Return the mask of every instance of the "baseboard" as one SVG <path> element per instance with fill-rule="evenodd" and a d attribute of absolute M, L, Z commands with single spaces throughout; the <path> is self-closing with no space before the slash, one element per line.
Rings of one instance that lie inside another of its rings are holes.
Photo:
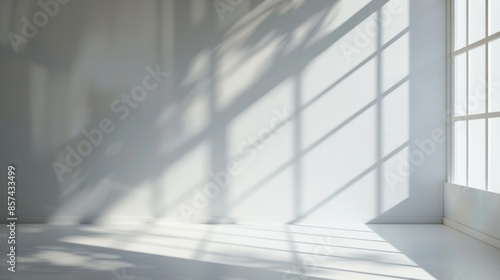
<path fill-rule="evenodd" d="M 320 225 L 357 224 L 443 224 L 443 216 L 382 216 L 374 218 L 373 217 L 359 218 L 346 218 L 342 219 L 336 218 L 320 218 L 299 220 L 292 217 L 270 218 L 241 218 L 219 217 L 191 217 L 189 223 L 200 224 L 295 224 Z M 17 223 L 20 224 L 40 224 L 63 225 L 92 224 L 126 225 L 143 224 L 159 224 L 188 223 L 180 218 L 169 217 L 165 218 L 156 218 L 148 216 L 122 217 L 118 216 L 108 217 L 86 217 L 60 216 L 51 218 L 41 217 L 19 217 Z M 289 222 L 294 220 L 298 220 L 296 222 Z M 0 219 L 4 221 L 7 219 Z"/>
<path fill-rule="evenodd" d="M 476 230 L 457 222 L 450 219 L 444 218 L 443 219 L 443 224 L 449 227 L 468 235 L 477 239 L 487 244 L 497 248 L 500 249 L 500 240 L 491 236 Z"/>
<path fill-rule="evenodd" d="M 372 219 L 371 221 L 367 222 L 367 224 L 442 224 L 443 222 L 443 216 L 404 216 L 400 217 L 394 216 L 380 216 L 382 217 L 377 217 Z"/>

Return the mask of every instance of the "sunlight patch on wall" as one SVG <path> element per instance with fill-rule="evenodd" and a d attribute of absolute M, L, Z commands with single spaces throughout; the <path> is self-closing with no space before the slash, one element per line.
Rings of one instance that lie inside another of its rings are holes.
<path fill-rule="evenodd" d="M 381 126 L 382 132 L 382 157 L 386 156 L 392 152 L 398 147 L 410 140 L 410 108 L 409 99 L 410 97 L 409 82 L 405 82 L 400 86 L 383 98 L 381 103 L 382 113 L 382 121 Z"/>
<path fill-rule="evenodd" d="M 242 167 L 242 173 L 234 178 L 233 184 L 228 190 L 228 196 L 229 212 L 231 217 L 244 217 L 245 222 L 251 222 L 276 223 L 284 223 L 290 220 L 293 216 L 295 211 L 294 194 L 294 170 L 293 165 L 278 169 L 275 165 L 266 164 L 265 159 L 256 159 L 255 162 L 249 163 Z"/>
<path fill-rule="evenodd" d="M 346 21 L 353 17 L 360 9 L 370 2 L 369 0 L 361 0 L 359 1 L 331 1 L 332 4 L 326 9 L 319 14 L 319 18 L 321 18 L 321 21 L 317 29 L 315 34 L 312 34 L 310 40 L 306 43 L 306 47 L 310 47 L 324 39 L 330 35 L 335 33 L 339 28 L 342 29 L 342 25 L 346 24 Z"/>
<path fill-rule="evenodd" d="M 382 164 L 382 185 L 380 189 L 381 194 L 380 209 L 382 213 L 391 209 L 408 198 L 410 194 L 410 177 L 414 167 L 412 165 L 413 161 L 410 157 L 410 149 L 407 143 L 402 145 L 403 148 L 392 156 Z"/>
<path fill-rule="evenodd" d="M 308 210 L 319 205 L 317 209 L 300 220 L 300 223 L 307 223 L 312 224 L 333 222 L 338 223 L 346 222 L 347 223 L 364 223 L 369 221 L 378 214 L 375 211 L 377 192 L 376 183 L 376 170 L 372 170 L 367 173 L 358 178 L 358 177 L 353 178 L 352 184 L 339 186 L 340 187 L 324 183 L 322 188 L 324 193 L 317 192 L 311 188 L 305 188 L 303 200 L 305 205 L 303 213 L 308 213 Z M 316 186 L 321 185 L 319 178 Z M 321 204 L 324 200 L 325 204 Z"/>
<path fill-rule="evenodd" d="M 385 92 L 399 82 L 409 75 L 409 51 L 410 53 L 409 44 L 409 33 L 405 33 L 404 35 L 399 38 L 393 43 L 385 49 L 383 50 L 381 60 L 382 58 L 382 71 L 381 75 L 382 81 L 382 91 Z"/>
<path fill-rule="evenodd" d="M 355 182 L 362 178 L 372 171 L 375 167 L 376 159 L 376 124 L 375 122 L 376 110 L 372 107 L 361 114 L 332 135 L 328 135 L 324 140 L 311 147 L 311 151 L 303 157 L 303 177 L 304 209 L 309 209 L 326 198 L 325 193 L 330 194 L 347 189 Z M 366 196 L 363 203 L 372 203 L 373 197 Z M 306 122 L 305 126 L 315 124 Z"/>
<path fill-rule="evenodd" d="M 253 86 L 261 79 L 267 75 L 275 75 L 267 71 L 276 59 L 280 51 L 280 47 L 283 37 L 279 36 L 270 36 L 266 42 L 263 42 L 261 46 L 256 47 L 258 49 L 249 49 L 242 46 L 238 46 L 231 50 L 226 49 L 224 53 L 219 53 L 220 57 L 218 66 L 216 70 L 216 74 L 218 78 L 216 82 L 217 94 L 217 106 L 218 110 L 222 110 L 228 107 L 234 100 L 242 95 Z"/>
<path fill-rule="evenodd" d="M 159 211 L 156 215 L 160 216 L 175 213 L 175 215 L 179 215 L 177 207 L 179 202 L 184 202 L 190 204 L 195 192 L 198 190 L 193 187 L 198 187 L 202 184 L 209 181 L 209 172 L 211 171 L 210 162 L 210 142 L 206 141 L 198 145 L 168 166 L 165 169 L 153 185 L 150 191 L 151 193 L 149 199 L 153 199 L 154 203 L 150 203 L 150 207 L 154 207 Z"/>
<path fill-rule="evenodd" d="M 349 125 L 348 121 L 375 104 L 373 102 L 376 97 L 376 65 L 375 60 L 371 60 L 344 79 L 340 80 L 327 79 L 325 74 L 325 80 L 329 80 L 329 86 L 333 83 L 339 82 L 334 87 L 325 89 L 317 87 L 316 79 L 321 79 L 322 74 L 316 75 L 312 73 L 330 73 L 331 66 L 321 70 L 311 66 L 306 71 L 304 81 L 301 88 L 301 97 L 305 106 L 304 110 L 301 115 L 303 125 L 302 144 L 304 148 L 307 148 L 326 134 L 337 128 L 345 122 Z M 308 101 L 315 98 L 319 99 L 312 101 L 313 103 L 309 105 Z"/>
<path fill-rule="evenodd" d="M 272 121 L 281 115 L 285 115 L 289 116 L 293 114 L 295 110 L 293 102 L 293 97 L 295 90 L 295 79 L 290 77 L 275 87 L 271 89 L 261 98 L 231 120 L 228 126 L 228 154 L 231 156 L 236 156 L 240 153 L 242 148 L 241 144 L 254 142 L 256 140 L 248 139 L 259 135 L 263 129 L 271 129 Z M 291 142 L 293 138 L 288 138 L 287 142 Z M 283 130 L 274 134 L 282 134 Z M 287 130 L 288 123 L 283 128 Z M 283 146 L 285 143 L 281 143 Z"/>
<path fill-rule="evenodd" d="M 382 32 L 381 37 L 382 35 L 382 44 L 385 44 L 395 37 L 400 33 L 404 31 L 404 29 L 409 27 L 410 21 L 410 5 L 409 0 L 391 0 L 383 6 L 381 14 L 381 24 L 383 25 Z"/>
<path fill-rule="evenodd" d="M 287 119 L 294 113 L 293 98 L 295 87 L 295 82 L 293 78 L 289 78 L 271 90 L 255 103 L 232 120 L 228 127 L 228 160 L 237 160 L 241 167 L 241 173 L 233 177 L 231 185 L 227 191 L 231 214 L 239 213 L 241 216 L 264 217 L 272 211 L 276 215 L 290 217 L 292 189 L 292 176 L 290 168 L 294 154 L 293 150 L 294 140 L 293 136 L 294 126 L 293 119 Z M 279 211 L 275 207 L 276 197 L 281 197 Z M 262 206 L 269 205 L 255 210 L 255 202 Z M 258 202 L 269 200 L 269 204 Z"/>

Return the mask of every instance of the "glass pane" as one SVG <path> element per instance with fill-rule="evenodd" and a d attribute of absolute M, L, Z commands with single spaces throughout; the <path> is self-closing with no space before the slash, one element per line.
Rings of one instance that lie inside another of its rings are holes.
<path fill-rule="evenodd" d="M 500 39 L 497 39 L 489 44 L 489 105 L 489 112 L 499 112 L 500 110 L 500 49 Z"/>
<path fill-rule="evenodd" d="M 489 12 L 489 35 L 493 34 L 500 31 L 500 14 L 499 16 L 500 8 L 500 0 L 489 0 L 489 4 L 488 8 Z"/>
<path fill-rule="evenodd" d="M 453 123 L 453 135 L 454 133 L 453 142 L 453 183 L 464 186 L 467 184 L 466 179 L 466 143 L 466 121 L 458 121 Z"/>
<path fill-rule="evenodd" d="M 467 102 L 466 97 L 466 52 L 454 58 L 454 65 L 454 116 L 461 116 L 466 115 Z"/>
<path fill-rule="evenodd" d="M 469 175 L 469 179 L 468 186 L 474 188 L 485 190 L 486 182 L 485 178 L 486 174 L 485 157 L 485 119 L 480 119 L 478 120 L 469 120 L 469 138 L 469 157 L 468 161 Z"/>
<path fill-rule="evenodd" d="M 485 113 L 485 102 L 486 98 L 485 73 L 485 46 L 483 45 L 474 49 L 469 52 L 469 115 L 474 114 Z"/>
<path fill-rule="evenodd" d="M 486 17 L 485 4 L 485 0 L 474 0 L 469 2 L 469 40 L 469 44 L 473 43 L 485 37 L 486 25 L 485 19 Z"/>
<path fill-rule="evenodd" d="M 454 3 L 454 49 L 456 50 L 461 48 L 466 45 L 466 0 L 455 0 Z"/>
<path fill-rule="evenodd" d="M 500 193 L 500 118 L 491 118 L 488 125 L 489 127 L 489 136 L 488 157 L 489 163 L 488 161 L 489 186 L 488 190 L 493 192 Z"/>

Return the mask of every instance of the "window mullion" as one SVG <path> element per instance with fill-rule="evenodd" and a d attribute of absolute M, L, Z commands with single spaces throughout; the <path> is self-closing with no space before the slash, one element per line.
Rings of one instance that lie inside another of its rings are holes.
<path fill-rule="evenodd" d="M 469 186 L 469 120 L 466 120 L 466 140 L 465 138 L 466 146 L 466 186 Z M 470 115 L 469 114 L 469 51 L 467 48 L 466 55 L 466 111 L 466 116 Z M 468 47 L 469 43 L 469 0 L 466 0 L 466 48 Z"/>
<path fill-rule="evenodd" d="M 485 0 L 485 32 L 486 36 L 485 49 L 485 91 L 485 112 L 488 116 L 489 110 L 489 42 L 488 38 L 489 30 L 489 0 Z M 489 165 L 488 167 L 489 159 L 489 129 L 488 125 L 489 125 L 488 117 L 485 120 L 485 190 L 488 191 L 489 187 Z"/>

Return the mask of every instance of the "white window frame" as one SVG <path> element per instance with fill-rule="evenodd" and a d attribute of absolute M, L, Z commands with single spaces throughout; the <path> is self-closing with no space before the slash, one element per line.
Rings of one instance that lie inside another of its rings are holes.
<path fill-rule="evenodd" d="M 447 61 L 446 65 L 447 69 L 447 140 L 447 166 L 448 174 L 447 178 L 448 182 L 455 183 L 454 164 L 454 130 L 453 132 L 454 123 L 458 121 L 465 121 L 466 127 L 466 172 L 465 176 L 466 180 L 465 186 L 469 187 L 469 120 L 485 119 L 485 168 L 484 172 L 485 180 L 485 189 L 487 192 L 490 186 L 489 181 L 489 135 L 489 120 L 492 118 L 500 118 L 500 112 L 489 112 L 489 60 L 489 43 L 500 38 L 500 31 L 493 34 L 489 35 L 489 0 L 485 0 L 485 38 L 469 44 L 469 3 L 474 3 L 474 0 L 466 0 L 466 25 L 465 34 L 466 42 L 465 46 L 459 49 L 455 50 L 454 46 L 455 40 L 454 36 L 455 32 L 454 27 L 454 6 L 455 0 L 447 0 Z M 481 46 L 485 46 L 485 113 L 475 114 L 469 115 L 469 51 Z M 462 116 L 455 116 L 454 84 L 454 58 L 463 53 L 467 53 L 466 54 L 466 115 Z"/>

